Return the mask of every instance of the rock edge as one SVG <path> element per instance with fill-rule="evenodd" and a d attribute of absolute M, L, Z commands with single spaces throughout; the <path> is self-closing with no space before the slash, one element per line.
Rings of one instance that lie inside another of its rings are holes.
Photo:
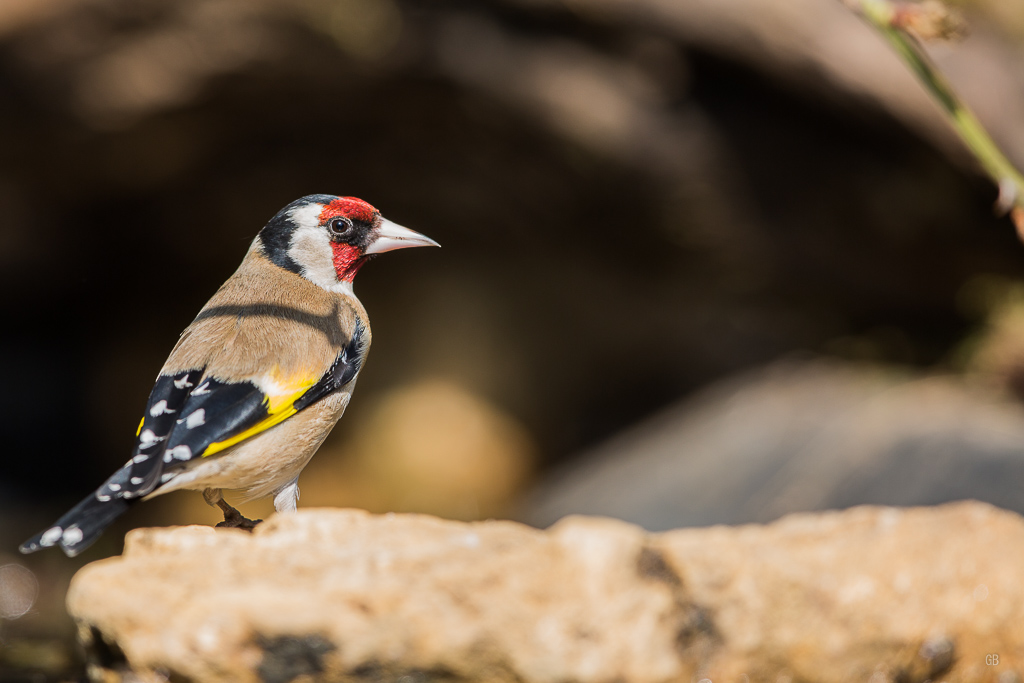
<path fill-rule="evenodd" d="M 856 508 L 842 512 L 792 515 L 770 525 L 675 530 L 657 535 L 609 518 L 568 517 L 544 532 L 512 522 L 457 523 L 420 515 L 372 515 L 356 510 L 310 509 L 271 518 L 253 534 L 202 527 L 139 529 L 128 534 L 124 555 L 89 564 L 74 577 L 67 604 L 90 655 L 89 674 L 94 680 L 193 681 L 400 681 L 603 682 L 722 681 L 792 683 L 799 681 L 988 681 L 1020 683 L 1024 659 L 1024 518 L 974 501 L 929 508 Z"/>

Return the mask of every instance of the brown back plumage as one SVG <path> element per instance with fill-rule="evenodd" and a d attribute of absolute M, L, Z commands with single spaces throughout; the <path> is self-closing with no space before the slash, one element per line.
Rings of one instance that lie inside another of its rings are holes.
<path fill-rule="evenodd" d="M 207 368 L 207 375 L 224 381 L 239 382 L 271 372 L 283 378 L 306 376 L 318 378 L 327 370 L 348 343 L 358 317 L 363 321 L 367 349 L 370 339 L 368 320 L 364 308 L 354 296 L 329 292 L 298 275 L 272 264 L 254 245 L 238 269 L 220 288 L 181 336 L 162 369 L 162 374 L 173 374 L 189 369 Z"/>

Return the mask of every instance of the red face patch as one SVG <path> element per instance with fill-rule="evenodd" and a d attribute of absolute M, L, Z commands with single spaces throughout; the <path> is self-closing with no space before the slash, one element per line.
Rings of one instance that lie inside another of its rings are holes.
<path fill-rule="evenodd" d="M 325 223 L 332 218 L 339 216 L 371 224 L 377 211 L 371 204 L 354 197 L 339 197 L 323 207 L 320 216 L 321 223 Z"/>
<path fill-rule="evenodd" d="M 333 262 L 338 280 L 352 282 L 359 269 L 366 261 L 367 257 L 362 254 L 360 249 L 354 246 L 343 243 L 331 242 L 333 253 Z"/>

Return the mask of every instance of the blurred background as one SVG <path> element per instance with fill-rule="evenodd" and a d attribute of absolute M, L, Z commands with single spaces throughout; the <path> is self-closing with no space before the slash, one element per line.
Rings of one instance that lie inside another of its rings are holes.
<path fill-rule="evenodd" d="M 789 512 L 873 504 L 920 505 L 972 497 L 1024 512 L 1024 251 L 1009 220 L 994 215 L 995 194 L 914 78 L 873 32 L 835 0 L 431 0 L 1 0 L 0 10 L 0 444 L 0 681 L 58 680 L 81 671 L 63 601 L 68 580 L 80 565 L 118 552 L 132 526 L 215 523 L 221 517 L 193 493 L 173 494 L 137 507 L 82 556 L 71 561 L 55 550 L 21 558 L 15 547 L 99 485 L 127 457 L 151 383 L 177 336 L 240 261 L 256 232 L 279 208 L 305 193 L 332 193 L 364 197 L 390 218 L 437 239 L 444 249 L 398 252 L 361 271 L 355 289 L 371 314 L 375 345 L 350 409 L 300 480 L 303 505 L 425 512 L 456 519 L 513 518 L 542 527 L 571 512 L 617 516 L 656 530 L 696 524 L 767 522 Z M 930 50 L 1018 167 L 1024 157 L 1024 0 L 977 0 L 961 5 L 972 29 L 964 41 Z M 272 513 L 266 501 L 241 506 L 253 518 Z"/>

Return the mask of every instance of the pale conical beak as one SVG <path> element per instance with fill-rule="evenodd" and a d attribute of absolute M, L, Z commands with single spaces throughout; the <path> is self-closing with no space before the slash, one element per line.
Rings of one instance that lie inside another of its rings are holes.
<path fill-rule="evenodd" d="M 379 228 L 375 231 L 376 237 L 365 250 L 365 254 L 376 254 L 398 249 L 414 247 L 430 246 L 441 247 L 437 242 L 419 233 L 382 218 Z"/>

